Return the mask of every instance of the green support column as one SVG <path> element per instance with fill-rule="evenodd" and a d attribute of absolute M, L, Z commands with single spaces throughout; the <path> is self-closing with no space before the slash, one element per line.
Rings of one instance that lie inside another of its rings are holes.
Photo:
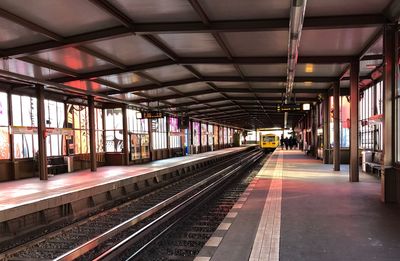
<path fill-rule="evenodd" d="M 44 86 L 42 85 L 36 85 L 37 97 L 37 107 L 38 129 L 38 163 L 38 167 L 40 180 L 48 180 L 47 162 L 46 147 L 46 132 L 45 119 L 44 96 Z"/>
<path fill-rule="evenodd" d="M 359 156 L 358 145 L 359 147 L 358 134 L 359 124 L 358 120 L 359 114 L 358 116 L 359 98 L 359 61 L 360 60 L 356 59 L 351 62 L 350 75 L 350 157 L 349 180 L 351 182 L 359 182 Z"/>

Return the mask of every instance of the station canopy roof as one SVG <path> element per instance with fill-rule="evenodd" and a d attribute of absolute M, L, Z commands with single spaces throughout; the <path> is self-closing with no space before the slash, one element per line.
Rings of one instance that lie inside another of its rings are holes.
<path fill-rule="evenodd" d="M 286 89 L 290 8 L 290 0 L 88 0 L 38 0 L 32 1 L 16 0 L 1 0 L 0 5 L 0 54 L 3 59 L 0 65 L 0 86 L 16 90 L 34 88 L 33 83 L 44 84 L 49 92 L 61 92 L 67 96 L 74 97 L 93 95 L 97 101 L 121 102 L 197 118 L 245 128 L 270 127 L 281 126 L 283 121 L 282 113 L 276 112 L 276 105 L 281 102 Z M 332 83 L 340 81 L 343 89 L 348 88 L 349 64 L 355 57 L 361 57 L 360 79 L 369 81 L 372 73 L 382 65 L 382 32 L 385 24 L 395 21 L 393 10 L 399 8 L 394 0 L 308 0 L 298 55 L 293 91 L 297 103 L 314 103 L 332 87 Z M 301 119 L 303 112 L 289 113 L 289 123 Z"/>

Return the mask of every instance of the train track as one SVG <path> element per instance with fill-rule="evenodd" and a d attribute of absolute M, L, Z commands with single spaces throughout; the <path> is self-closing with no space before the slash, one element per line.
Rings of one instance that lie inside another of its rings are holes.
<path fill-rule="evenodd" d="M 118 238 L 123 238 L 123 231 L 139 231 L 158 218 L 177 206 L 179 200 L 184 200 L 192 194 L 195 194 L 209 183 L 228 172 L 236 167 L 242 158 L 248 158 L 253 152 L 245 152 L 216 165 L 200 171 L 194 175 L 166 186 L 146 195 L 86 219 L 40 237 L 30 242 L 21 245 L 0 254 L 0 260 L 68 260 L 79 259 L 86 260 L 91 259 L 110 248 L 110 240 L 114 241 Z M 210 173 L 216 173 L 211 176 Z"/>
<path fill-rule="evenodd" d="M 243 162 L 239 162 L 217 179 L 207 185 L 197 192 L 166 212 L 161 216 L 154 220 L 145 227 L 138 231 L 129 233 L 125 233 L 125 238 L 118 243 L 112 242 L 115 245 L 99 256 L 95 257 L 89 257 L 98 260 L 192 260 L 225 216 L 247 186 L 248 179 L 225 193 L 225 197 L 216 202 L 221 204 L 216 207 L 205 216 L 198 212 L 193 212 L 201 207 L 200 212 L 204 212 L 203 204 L 211 200 L 215 202 L 216 195 L 225 189 L 225 186 L 241 173 L 249 168 L 262 157 L 263 153 L 258 152 L 246 157 Z M 176 228 L 189 221 L 200 224 L 194 229 L 196 230 L 180 236 L 167 237 L 172 230 L 174 234 L 180 229 Z M 164 242 L 164 248 L 160 247 L 163 244 L 156 244 L 160 241 Z M 180 240 L 185 236 L 186 240 Z M 170 248 L 172 244 L 174 249 Z M 176 257 L 180 254 L 180 258 Z"/>

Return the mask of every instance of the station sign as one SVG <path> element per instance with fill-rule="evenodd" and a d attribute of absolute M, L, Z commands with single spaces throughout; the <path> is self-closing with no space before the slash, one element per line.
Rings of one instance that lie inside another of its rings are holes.
<path fill-rule="evenodd" d="M 147 119 L 153 119 L 162 118 L 163 116 L 162 112 L 151 111 L 149 112 L 142 112 L 142 118 Z"/>
<path fill-rule="evenodd" d="M 299 104 L 278 104 L 276 107 L 277 112 L 283 112 L 298 111 L 302 111 L 302 106 Z"/>

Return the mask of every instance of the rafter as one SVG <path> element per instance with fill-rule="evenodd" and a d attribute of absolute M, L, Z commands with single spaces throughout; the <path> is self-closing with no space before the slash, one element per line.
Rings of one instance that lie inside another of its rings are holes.
<path fill-rule="evenodd" d="M 53 35 L 52 40 L 3 50 L 1 57 L 9 57 L 22 56 L 56 48 L 81 45 L 85 43 L 123 36 L 131 34 L 144 34 L 146 35 L 164 33 L 202 33 L 225 32 L 265 31 L 278 30 L 288 30 L 289 19 L 264 19 L 262 20 L 247 20 L 225 21 L 214 21 L 208 25 L 201 22 L 152 23 L 129 23 L 123 22 L 123 25 L 91 32 L 65 37 L 61 39 L 57 35 Z M 380 14 L 373 14 L 371 15 L 341 16 L 319 17 L 307 17 L 304 22 L 303 30 L 314 29 L 343 28 L 353 28 L 379 25 L 387 22 L 386 18 Z M 43 34 L 50 31 L 46 29 L 38 26 L 32 23 L 21 18 L 17 19 L 17 16 L 3 10 L 0 15 L 2 17 Z M 113 15 L 117 20 L 121 22 L 121 17 Z"/>

